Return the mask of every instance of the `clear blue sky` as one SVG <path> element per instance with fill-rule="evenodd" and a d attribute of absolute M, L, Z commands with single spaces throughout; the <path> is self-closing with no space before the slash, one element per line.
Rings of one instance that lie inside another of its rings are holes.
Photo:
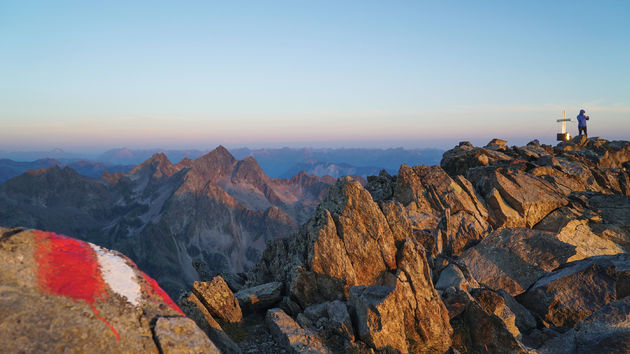
<path fill-rule="evenodd" d="M 630 1 L 219 1 L 0 1 L 0 150 L 60 147 L 69 150 L 120 147 L 210 148 L 222 143 L 229 146 L 362 146 L 447 147 L 463 139 L 485 144 L 492 137 L 505 137 L 515 144 L 537 138 L 551 143 L 558 127 L 555 122 L 564 108 L 573 119 L 581 107 L 591 114 L 589 133 L 611 139 L 630 139 Z"/>

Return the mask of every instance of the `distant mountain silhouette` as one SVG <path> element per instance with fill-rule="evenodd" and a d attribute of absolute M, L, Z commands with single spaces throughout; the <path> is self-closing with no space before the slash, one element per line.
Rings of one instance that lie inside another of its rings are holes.
<path fill-rule="evenodd" d="M 53 166 L 66 167 L 70 167 L 81 175 L 97 178 L 107 171 L 108 173 L 125 172 L 130 170 L 134 167 L 131 165 L 109 165 L 99 162 L 82 160 L 65 163 L 55 159 L 48 158 L 27 162 L 16 161 L 8 159 L 0 159 L 0 184 L 31 169 L 36 170 Z"/>
<path fill-rule="evenodd" d="M 319 176 L 326 176 L 328 167 L 335 177 L 354 174 L 364 177 L 377 173 L 382 169 L 392 172 L 396 172 L 401 164 L 418 165 L 434 165 L 439 164 L 443 151 L 438 149 L 372 149 L 356 148 L 348 149 L 344 148 L 336 149 L 291 148 L 258 149 L 239 148 L 230 150 L 235 158 L 241 160 L 249 156 L 254 157 L 268 176 L 288 178 L 303 170 Z M 180 161 L 185 158 L 196 159 L 209 152 L 202 150 L 173 150 L 153 149 L 135 150 L 123 148 L 106 151 L 95 159 L 108 164 L 138 164 L 148 159 L 155 153 L 163 153 L 172 161 Z"/>

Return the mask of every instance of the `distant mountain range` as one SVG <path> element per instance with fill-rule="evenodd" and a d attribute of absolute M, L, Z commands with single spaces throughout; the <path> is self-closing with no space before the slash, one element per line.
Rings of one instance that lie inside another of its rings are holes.
<path fill-rule="evenodd" d="M 194 160 L 185 158 L 176 164 L 171 163 L 165 154 L 157 153 L 128 172 L 105 172 L 100 179 L 83 176 L 69 166 L 62 167 L 53 160 L 39 161 L 40 169 L 32 169 L 0 185 L 0 225 L 12 227 L 17 225 L 72 235 L 99 245 L 118 250 L 129 256 L 173 296 L 197 280 L 225 271 L 238 272 L 247 270 L 258 260 L 267 240 L 286 237 L 297 231 L 298 226 L 309 218 L 335 179 L 301 173 L 289 179 L 269 178 L 252 156 L 238 160 L 222 146 Z"/>
<path fill-rule="evenodd" d="M 255 158 L 268 176 L 273 177 L 290 177 L 302 171 L 320 176 L 327 175 L 334 177 L 340 177 L 346 175 L 359 175 L 363 177 L 377 173 L 382 169 L 392 172 L 396 172 L 401 164 L 416 165 L 420 164 L 431 165 L 439 164 L 443 151 L 438 149 L 415 149 L 409 150 L 400 148 L 390 149 L 365 149 L 361 148 L 345 149 L 282 148 L 274 149 L 260 149 L 238 148 L 230 151 L 238 160 L 250 156 Z M 134 164 L 145 160 L 157 152 L 164 153 L 171 161 L 179 161 L 184 158 L 197 158 L 208 152 L 200 150 L 132 150 L 123 148 L 106 151 L 95 160 L 110 164 Z"/>
<path fill-rule="evenodd" d="M 106 171 L 113 173 L 130 171 L 135 165 L 110 165 L 98 162 L 82 160 L 65 163 L 55 159 L 48 158 L 27 162 L 16 161 L 8 159 L 0 159 L 0 184 L 29 170 L 35 170 L 54 166 L 58 166 L 62 168 L 67 167 L 71 168 L 81 175 L 95 178 L 99 177 Z"/>
<path fill-rule="evenodd" d="M 273 178 L 289 178 L 303 171 L 309 174 L 320 176 L 328 175 L 336 178 L 348 175 L 360 176 L 365 178 L 370 175 L 376 175 L 382 169 L 394 174 L 401 164 L 416 165 L 435 165 L 439 164 L 443 151 L 438 149 L 379 149 L 347 148 L 333 149 L 294 148 L 260 149 L 238 148 L 230 151 L 236 159 L 243 159 L 249 156 L 254 157 L 267 175 Z M 0 167 L 0 183 L 31 169 L 35 169 L 55 165 L 62 167 L 70 166 L 80 174 L 91 177 L 97 177 L 105 171 L 112 173 L 120 171 L 129 171 L 134 166 L 148 159 L 156 153 L 164 153 L 170 161 L 178 162 L 184 159 L 197 159 L 210 151 L 208 150 L 194 150 L 134 149 L 120 148 L 109 150 L 99 155 L 80 155 L 66 152 L 60 149 L 37 152 L 0 152 Z"/>

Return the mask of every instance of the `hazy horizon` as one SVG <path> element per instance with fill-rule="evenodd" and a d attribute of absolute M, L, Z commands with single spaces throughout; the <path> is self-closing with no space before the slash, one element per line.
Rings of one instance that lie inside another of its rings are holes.
<path fill-rule="evenodd" d="M 581 2 L 567 1 L 503 2 L 382 2 L 378 1 L 258 2 L 130 2 L 31 1 L 0 3 L 0 133 L 0 151 L 59 149 L 90 152 L 119 148 L 210 149 L 219 145 L 230 147 L 283 147 L 450 148 L 465 139 L 481 146 L 493 138 L 506 138 L 510 144 L 521 145 L 533 139 L 553 144 L 562 110 L 573 119 L 582 107 L 590 115 L 589 134 L 610 140 L 630 138 L 630 49 L 628 45 L 630 1 Z M 568 126 L 571 135 L 578 134 L 575 121 Z"/>

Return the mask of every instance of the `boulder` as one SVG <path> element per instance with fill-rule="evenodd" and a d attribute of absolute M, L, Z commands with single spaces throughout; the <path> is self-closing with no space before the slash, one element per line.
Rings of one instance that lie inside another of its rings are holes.
<path fill-rule="evenodd" d="M 193 292 L 209 311 L 211 315 L 227 322 L 235 323 L 236 322 L 240 322 L 242 318 L 242 312 L 238 301 L 221 276 L 217 276 L 209 282 L 194 282 L 193 287 Z"/>
<path fill-rule="evenodd" d="M 500 139 L 496 138 L 493 138 L 486 146 L 486 148 L 505 149 L 507 144 L 507 140 Z"/>
<path fill-rule="evenodd" d="M 445 291 L 444 300 L 452 314 L 451 323 L 453 328 L 452 347 L 461 352 L 527 353 L 526 348 L 522 345 L 514 334 L 512 315 L 500 301 L 500 297 L 492 295 L 485 290 L 481 290 L 477 294 L 478 301 L 465 291 L 450 288 Z"/>
<path fill-rule="evenodd" d="M 470 143 L 466 144 L 459 143 L 459 146 L 445 152 L 439 165 L 451 176 L 461 175 L 466 176 L 468 170 L 475 167 L 491 165 L 496 165 L 509 162 L 513 158 L 504 153 L 486 148 L 480 148 L 472 146 Z"/>
<path fill-rule="evenodd" d="M 329 320 L 327 326 L 329 330 L 345 339 L 353 342 L 355 338 L 351 317 L 350 316 L 345 303 L 337 300 L 327 303 L 326 308 L 326 312 Z"/>
<path fill-rule="evenodd" d="M 396 274 L 395 288 L 396 304 L 402 310 L 404 325 L 404 332 L 408 341 L 415 343 L 411 351 L 445 351 L 451 346 L 450 338 L 452 331 L 449 321 L 448 312 L 434 286 L 430 277 L 431 272 L 421 246 L 416 241 L 409 239 L 402 245 L 398 255 L 398 270 Z"/>
<path fill-rule="evenodd" d="M 281 343 L 287 350 L 293 353 L 330 353 L 330 352 L 315 333 L 303 328 L 279 308 L 275 308 L 267 311 L 265 322 L 277 341 Z"/>
<path fill-rule="evenodd" d="M 157 319 L 154 330 L 154 335 L 160 349 L 160 353 L 169 354 L 202 353 L 221 354 L 221 351 L 203 334 L 192 320 L 184 317 L 169 318 L 161 317 Z"/>
<path fill-rule="evenodd" d="M 552 211 L 567 204 L 569 200 L 557 189 L 554 184 L 544 179 L 525 172 L 517 168 L 503 168 L 488 167 L 469 170 L 467 177 L 488 202 L 490 209 L 490 221 L 495 228 L 508 227 L 525 227 L 530 228 L 535 225 Z"/>
<path fill-rule="evenodd" d="M 404 321 L 404 315 L 400 308 L 394 287 L 388 286 L 358 286 L 350 288 L 350 301 L 356 315 L 357 330 L 359 338 L 376 350 L 396 350 L 402 353 L 407 353 L 408 351 L 405 334 Z"/>
<path fill-rule="evenodd" d="M 157 284 L 154 280 L 139 270 L 131 260 L 119 253 L 63 235 L 36 230 L 8 229 L 0 228 L 0 330 L 0 352 L 90 352 L 95 348 L 108 352 L 157 352 L 161 349 L 192 345 L 200 349 L 202 344 L 208 351 L 214 346 L 193 322 L 184 318 L 181 310 Z M 159 327 L 160 337 L 153 337 L 154 325 Z"/>
<path fill-rule="evenodd" d="M 583 239 L 579 235 L 575 238 L 550 232 L 521 228 L 509 228 L 495 231 L 475 246 L 464 252 L 460 261 L 467 266 L 473 276 L 478 282 L 487 286 L 494 290 L 503 289 L 513 296 L 517 295 L 523 292 L 541 277 L 567 262 L 594 253 L 606 254 L 615 253 L 620 249 L 610 243 L 609 248 L 602 246 L 597 249 L 587 250 L 588 244 L 603 245 L 601 238 L 595 236 L 591 236 L 593 240 Z"/>
<path fill-rule="evenodd" d="M 279 282 L 271 282 L 248 288 L 243 289 L 236 293 L 235 296 L 239 303 L 241 310 L 248 312 L 257 312 L 267 310 L 280 301 L 282 298 L 283 283 Z"/>
<path fill-rule="evenodd" d="M 470 293 L 480 306 L 489 314 L 493 314 L 499 317 L 503 322 L 507 330 L 516 338 L 520 337 L 520 332 L 516 325 L 516 316 L 507 305 L 505 299 L 500 295 L 488 289 L 478 288 L 472 290 Z"/>
<path fill-rule="evenodd" d="M 178 303 L 183 312 L 198 325 L 221 351 L 222 353 L 229 354 L 241 353 L 239 348 L 223 330 L 219 324 L 212 316 L 207 309 L 193 292 L 181 297 Z"/>
<path fill-rule="evenodd" d="M 584 319 L 574 328 L 544 344 L 538 351 L 540 354 L 562 354 L 585 353 L 625 353 L 630 352 L 630 297 L 626 297 L 622 299 L 608 304 L 599 309 L 597 312 Z"/>
<path fill-rule="evenodd" d="M 301 314 L 302 309 L 295 301 L 291 300 L 291 298 L 287 296 L 284 296 L 281 301 L 279 305 L 280 308 L 288 314 L 293 317 L 297 316 L 300 312 Z"/>
<path fill-rule="evenodd" d="M 541 278 L 525 293 L 518 297 L 520 302 L 538 316 L 554 326 L 571 328 L 576 326 L 582 319 L 594 313 L 607 304 L 630 295 L 630 255 L 625 254 L 593 257 L 564 265 L 553 272 Z"/>
<path fill-rule="evenodd" d="M 529 310 L 522 305 L 513 297 L 504 290 L 501 289 L 495 292 L 500 295 L 504 300 L 506 305 L 515 316 L 515 323 L 520 332 L 526 333 L 537 327 L 536 319 Z"/>
<path fill-rule="evenodd" d="M 317 322 L 320 318 L 327 317 L 327 309 L 329 302 L 325 302 L 318 304 L 312 305 L 304 309 L 304 315 L 308 318 L 313 322 Z"/>

